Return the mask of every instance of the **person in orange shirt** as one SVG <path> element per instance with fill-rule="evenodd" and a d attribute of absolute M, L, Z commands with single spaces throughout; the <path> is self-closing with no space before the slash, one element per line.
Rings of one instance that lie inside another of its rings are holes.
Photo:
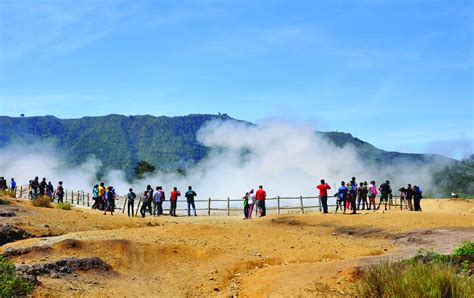
<path fill-rule="evenodd" d="M 256 192 L 256 197 L 257 207 L 259 211 L 259 217 L 267 216 L 266 215 L 266 208 L 265 204 L 266 194 L 265 190 L 263 190 L 263 186 L 261 184 Z"/>
<path fill-rule="evenodd" d="M 170 216 L 176 216 L 177 200 L 180 195 L 181 195 L 180 191 L 177 190 L 177 187 L 174 187 L 174 189 L 171 193 L 170 198 L 171 207 L 170 205 Z"/>
<path fill-rule="evenodd" d="M 319 191 L 320 193 L 319 197 L 323 208 L 323 213 L 328 213 L 328 209 L 327 198 L 328 197 L 327 190 L 331 189 L 331 188 L 327 183 L 326 184 L 324 179 L 322 179 L 321 182 L 321 184 L 316 187 Z"/>

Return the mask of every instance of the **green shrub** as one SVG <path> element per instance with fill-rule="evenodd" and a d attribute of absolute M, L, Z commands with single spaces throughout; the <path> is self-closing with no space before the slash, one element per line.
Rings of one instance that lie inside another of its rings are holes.
<path fill-rule="evenodd" d="M 382 263 L 370 266 L 365 270 L 361 278 L 356 285 L 357 295 L 361 297 L 472 297 L 474 286 L 474 277 L 458 274 L 454 267 L 444 264 L 436 262 L 431 263 L 415 262 L 382 262 Z"/>
<path fill-rule="evenodd" d="M 11 203 L 8 201 L 0 198 L 0 205 L 8 205 Z"/>
<path fill-rule="evenodd" d="M 460 246 L 454 251 L 453 255 L 459 257 L 474 257 L 474 242 L 468 241 L 464 241 L 461 246 Z"/>
<path fill-rule="evenodd" d="M 33 206 L 38 207 L 43 207 L 50 208 L 52 207 L 51 204 L 50 198 L 47 196 L 40 196 L 32 201 Z"/>
<path fill-rule="evenodd" d="M 68 203 L 58 203 L 56 204 L 57 208 L 64 210 L 70 210 L 72 209 L 72 205 Z"/>
<path fill-rule="evenodd" d="M 17 275 L 15 271 L 15 266 L 7 259 L 1 256 L 0 257 L 0 297 L 10 297 L 25 296 L 31 293 L 33 289 L 33 285 L 29 282 L 23 278 Z"/>

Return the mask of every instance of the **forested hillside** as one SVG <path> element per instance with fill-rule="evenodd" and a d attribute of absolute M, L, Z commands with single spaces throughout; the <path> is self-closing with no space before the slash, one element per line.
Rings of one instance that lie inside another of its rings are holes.
<path fill-rule="evenodd" d="M 54 143 L 57 147 L 66 152 L 70 162 L 74 164 L 83 161 L 90 155 L 94 155 L 104 163 L 105 168 L 123 169 L 131 179 L 135 174 L 135 168 L 140 161 L 145 161 L 157 169 L 170 171 L 183 170 L 205 157 L 208 149 L 197 142 L 196 133 L 205 122 L 215 119 L 227 120 L 232 119 L 224 113 L 223 115 L 192 115 L 176 117 L 168 117 L 111 115 L 98 117 L 85 117 L 78 119 L 59 119 L 53 116 L 33 117 L 0 117 L 0 148 L 12 143 L 32 143 L 40 140 Z M 317 132 L 338 146 L 354 145 L 362 159 L 381 165 L 399 163 L 405 161 L 422 164 L 442 161 L 448 163 L 453 161 L 443 156 L 426 154 L 408 154 L 381 150 L 346 133 L 338 132 Z"/>

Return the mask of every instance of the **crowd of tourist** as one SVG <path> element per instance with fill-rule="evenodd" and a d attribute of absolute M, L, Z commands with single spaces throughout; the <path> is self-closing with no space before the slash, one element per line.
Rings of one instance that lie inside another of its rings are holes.
<path fill-rule="evenodd" d="M 333 196 L 336 197 L 335 214 L 341 209 L 344 214 L 348 209 L 353 215 L 359 210 L 379 210 L 382 205 L 386 211 L 393 205 L 393 191 L 388 180 L 377 187 L 375 180 L 369 183 L 365 181 L 357 183 L 356 178 L 352 177 L 349 182 L 341 181 L 339 188 Z M 162 216 L 164 211 L 163 203 L 167 198 L 162 186 L 153 187 L 148 185 L 141 196 L 138 204 L 140 209 L 135 211 L 135 206 L 137 199 L 136 193 L 130 188 L 125 201 L 128 216 L 135 216 L 139 211 L 141 216 L 145 217 L 147 213 L 151 216 Z M 63 202 L 65 193 L 63 182 L 59 181 L 56 187 L 45 178 L 36 177 L 28 182 L 28 198 L 34 200 L 40 197 L 49 197 L 52 201 Z M 106 186 L 103 181 L 93 186 L 92 193 L 93 202 L 92 209 L 103 211 L 104 216 L 108 211 L 112 216 L 116 208 L 116 199 L 117 195 L 113 186 Z M 261 184 L 255 192 L 253 188 L 243 196 L 244 218 L 251 219 L 254 211 L 257 216 L 261 217 L 266 216 L 266 192 Z M 397 206 L 400 210 L 404 208 L 411 211 L 421 211 L 422 188 L 418 186 L 409 184 L 399 188 L 399 202 Z M 332 188 L 323 178 L 316 187 L 319 192 L 320 205 L 322 213 L 328 213 L 328 192 Z M 197 194 L 190 185 L 184 195 L 187 203 L 187 214 L 197 216 L 195 201 Z M 4 177 L 0 177 L 0 194 L 9 191 L 11 196 L 16 196 L 17 184 L 13 177 L 9 184 Z M 177 202 L 182 193 L 174 186 L 169 195 L 170 206 L 169 211 L 169 216 L 176 216 Z M 378 195 L 379 201 L 375 202 Z"/>

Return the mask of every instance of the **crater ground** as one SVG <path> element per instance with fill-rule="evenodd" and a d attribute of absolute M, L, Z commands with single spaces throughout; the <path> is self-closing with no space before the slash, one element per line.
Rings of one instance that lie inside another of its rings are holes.
<path fill-rule="evenodd" d="M 105 296 L 124 297 L 147 296 L 231 296 L 254 297 L 279 296 L 350 295 L 353 291 L 354 274 L 359 266 L 387 259 L 403 258 L 413 255 L 418 248 L 432 249 L 442 252 L 450 252 L 464 240 L 474 241 L 474 201 L 456 199 L 422 200 L 423 212 L 411 212 L 394 209 L 387 212 L 362 211 L 357 215 L 307 213 L 300 214 L 272 215 L 245 221 L 239 216 L 158 217 L 132 218 L 119 214 L 112 216 L 88 209 L 76 208 L 69 211 L 57 209 L 32 207 L 29 201 L 9 199 L 10 205 L 0 205 L 0 211 L 14 211 L 14 216 L 0 217 L 0 223 L 14 225 L 28 232 L 33 237 L 0 246 L 0 253 L 13 252 L 9 257 L 15 264 L 37 264 L 54 262 L 66 258 L 100 258 L 112 267 L 111 272 L 93 271 L 82 271 L 54 278 L 50 276 L 38 276 L 40 283 L 34 294 L 38 296 Z"/>

